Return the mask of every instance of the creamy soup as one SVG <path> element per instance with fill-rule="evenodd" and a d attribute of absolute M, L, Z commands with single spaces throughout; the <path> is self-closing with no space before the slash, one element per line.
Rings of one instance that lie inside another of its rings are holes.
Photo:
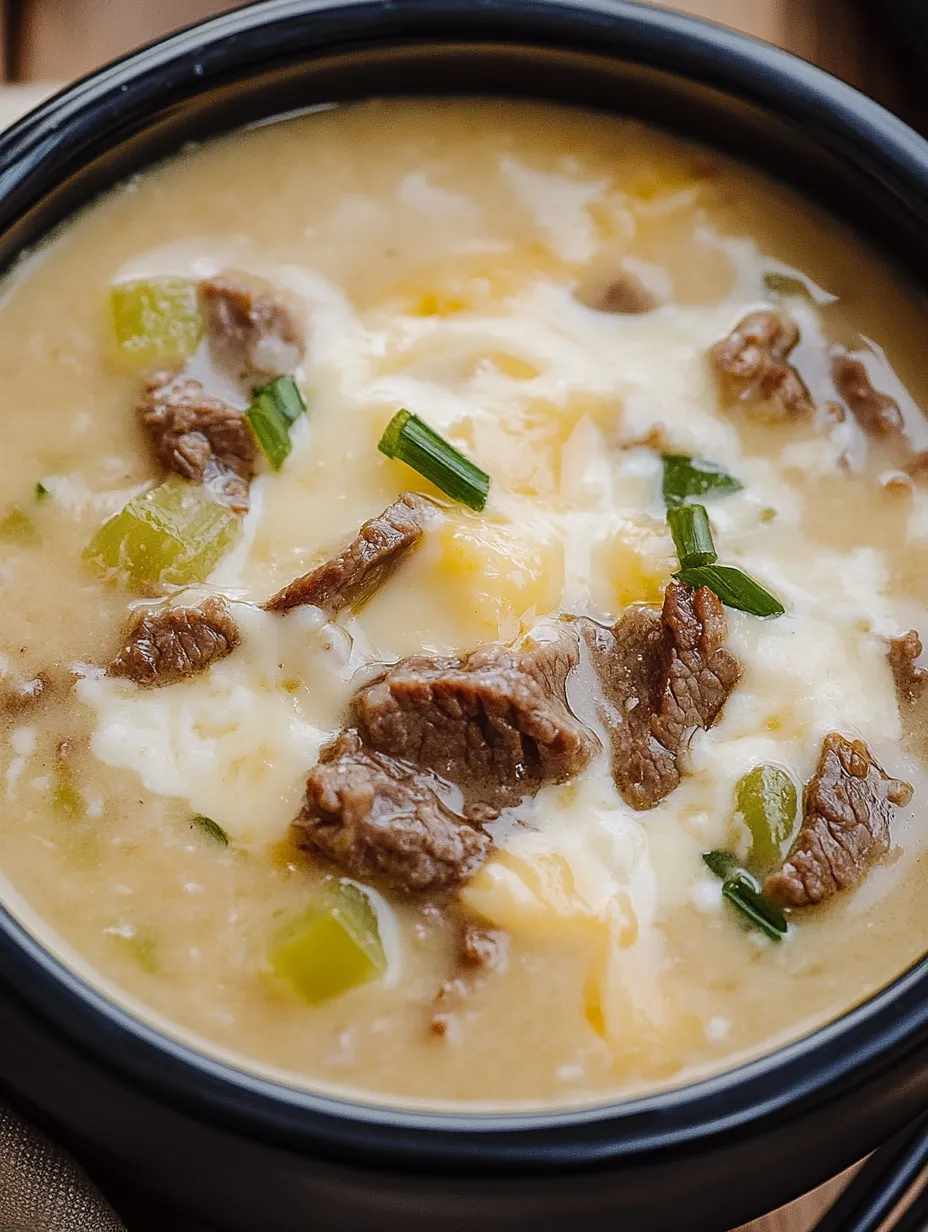
<path fill-rule="evenodd" d="M 902 972 L 928 945 L 924 747 L 918 634 L 928 627 L 925 338 L 926 304 L 832 220 L 742 166 L 629 121 L 536 104 L 436 100 L 341 107 L 247 130 L 187 151 L 110 192 L 9 275 L 0 305 L 0 364 L 4 389 L 0 864 L 6 904 L 48 945 L 123 1003 L 204 1049 L 298 1084 L 422 1106 L 568 1106 L 684 1082 L 768 1050 L 835 1017 Z"/>

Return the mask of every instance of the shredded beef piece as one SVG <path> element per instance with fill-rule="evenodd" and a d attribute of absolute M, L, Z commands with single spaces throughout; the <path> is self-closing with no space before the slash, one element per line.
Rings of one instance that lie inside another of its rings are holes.
<path fill-rule="evenodd" d="M 492 930 L 478 925 L 471 920 L 464 925 L 460 941 L 461 964 L 485 970 L 494 970 L 505 962 L 508 937 L 501 930 Z"/>
<path fill-rule="evenodd" d="M 580 287 L 577 292 L 577 299 L 586 306 L 599 312 L 626 315 L 639 315 L 653 311 L 658 305 L 657 300 L 636 275 L 627 271 L 622 271 L 607 282 L 600 280 Z"/>
<path fill-rule="evenodd" d="M 819 764 L 804 793 L 802 826 L 782 866 L 765 879 L 764 893 L 784 907 L 803 907 L 816 904 L 860 883 L 870 867 L 879 861 L 889 849 L 893 806 L 905 806 L 911 801 L 912 789 L 908 784 L 887 776 L 861 740 L 851 741 L 834 732 L 825 737 Z"/>
<path fill-rule="evenodd" d="M 207 395 L 199 381 L 178 376 L 171 372 L 159 372 L 148 381 L 137 411 L 142 423 L 151 437 L 158 460 L 166 469 L 195 482 L 207 483 L 225 503 L 239 513 L 248 509 L 248 482 L 254 474 L 255 454 L 254 436 L 242 413 L 220 400 Z"/>
<path fill-rule="evenodd" d="M 770 311 L 758 311 L 748 315 L 725 337 L 710 348 L 709 357 L 724 386 L 738 401 L 747 405 L 760 416 L 772 420 L 786 420 L 807 417 L 813 413 L 814 405 L 802 379 L 787 359 L 799 340 L 799 329 L 792 320 Z"/>
<path fill-rule="evenodd" d="M 843 352 L 832 359 L 832 377 L 838 393 L 855 417 L 860 426 L 869 436 L 883 437 L 900 435 L 904 430 L 904 420 L 898 404 L 893 398 L 878 391 L 874 388 L 863 362 Z"/>
<path fill-rule="evenodd" d="M 162 686 L 199 674 L 229 654 L 240 642 L 239 630 L 224 599 L 211 597 L 196 607 L 177 607 L 145 613 L 138 618 L 129 633 L 125 646 L 107 668 L 107 675 L 128 678 L 141 685 Z"/>
<path fill-rule="evenodd" d="M 456 973 L 443 982 L 433 1000 L 433 1011 L 428 1024 L 429 1033 L 438 1037 L 446 1037 L 454 1021 L 456 1012 L 467 998 L 484 983 L 486 974 L 495 970 L 505 970 L 508 959 L 508 935 L 501 931 L 488 929 L 468 919 L 460 925 Z"/>
<path fill-rule="evenodd" d="M 269 283 L 253 276 L 236 272 L 221 275 L 201 282 L 197 288 L 212 356 L 234 379 L 252 383 L 270 379 L 292 372 L 300 362 L 304 348 L 304 336 L 293 311 Z"/>
<path fill-rule="evenodd" d="M 351 719 L 371 748 L 431 770 L 463 789 L 468 806 L 476 806 L 484 820 L 502 807 L 513 805 L 545 784 L 561 782 L 583 771 L 597 748 L 596 738 L 570 713 L 565 694 L 567 674 L 578 661 L 578 643 L 575 634 L 563 631 L 557 640 L 524 651 L 492 645 L 462 656 L 448 657 L 421 655 L 402 659 L 356 693 L 351 703 Z"/>
<path fill-rule="evenodd" d="M 424 499 L 412 493 L 405 493 L 381 514 L 365 523 L 354 540 L 337 556 L 286 586 L 263 605 L 270 612 L 285 612 L 297 606 L 312 605 L 320 608 L 330 618 L 346 607 L 359 608 L 379 589 L 408 553 L 419 544 L 423 533 Z"/>
<path fill-rule="evenodd" d="M 450 809 L 439 796 L 443 784 L 417 767 L 365 747 L 358 733 L 348 728 L 323 750 L 318 765 L 309 773 L 303 810 L 294 824 L 298 843 L 324 854 L 351 875 L 363 880 L 380 879 L 398 889 L 417 892 L 451 889 L 474 876 L 493 850 L 490 838 Z"/>
<path fill-rule="evenodd" d="M 8 715 L 19 715 L 30 712 L 37 706 L 55 696 L 60 696 L 67 692 L 77 679 L 77 675 L 64 666 L 60 665 L 41 670 L 35 677 L 15 683 L 0 680 L 0 711 Z"/>
<path fill-rule="evenodd" d="M 622 798 L 635 809 L 650 809 L 676 788 L 682 776 L 678 762 L 694 730 L 712 726 L 741 674 L 740 664 L 723 645 L 728 627 L 721 603 L 707 586 L 694 591 L 679 581 L 668 584 L 661 613 L 651 608 L 632 608 L 610 629 L 582 620 L 581 628 L 604 693 L 601 716 L 612 738 L 613 776 Z"/>
<path fill-rule="evenodd" d="M 928 682 L 928 668 L 918 665 L 917 661 L 923 651 L 921 640 L 916 630 L 911 630 L 902 636 L 891 640 L 888 655 L 895 683 L 897 694 L 901 701 L 912 703 L 918 700 L 922 695 Z"/>

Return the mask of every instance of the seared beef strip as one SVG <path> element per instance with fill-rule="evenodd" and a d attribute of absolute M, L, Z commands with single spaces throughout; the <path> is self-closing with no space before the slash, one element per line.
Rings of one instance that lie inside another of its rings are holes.
<path fill-rule="evenodd" d="M 464 882 L 477 872 L 492 851 L 492 840 L 450 809 L 440 797 L 441 783 L 413 765 L 365 747 L 357 732 L 348 728 L 323 750 L 318 765 L 309 773 L 304 807 L 294 826 L 298 843 L 326 855 L 352 876 L 362 880 L 380 879 L 398 889 L 417 892 L 446 890 Z"/>
<path fill-rule="evenodd" d="M 457 969 L 448 979 L 444 980 L 433 1001 L 433 1010 L 428 1026 L 429 1034 L 444 1038 L 448 1033 L 456 1012 L 471 994 L 484 983 L 486 974 L 496 969 L 505 969 L 508 955 L 508 936 L 502 931 L 488 929 L 470 920 L 463 923 L 458 941 Z"/>
<path fill-rule="evenodd" d="M 901 702 L 914 703 L 923 695 L 928 679 L 928 668 L 918 665 L 917 662 L 923 651 L 921 640 L 916 630 L 910 630 L 906 634 L 891 640 L 888 655 L 895 683 L 897 695 Z"/>
<path fill-rule="evenodd" d="M 418 655 L 401 660 L 358 691 L 351 702 L 351 720 L 371 748 L 430 770 L 462 788 L 467 806 L 478 806 L 485 813 L 518 803 L 524 796 L 535 793 L 545 784 L 562 782 L 583 770 L 597 749 L 596 738 L 570 714 L 565 693 L 567 675 L 579 660 L 576 635 L 564 629 L 557 640 L 519 651 L 492 644 L 460 657 Z"/>
<path fill-rule="evenodd" d="M 907 806 L 913 794 L 910 785 L 887 776 L 861 740 L 850 741 L 836 732 L 826 736 L 816 772 L 804 790 L 803 819 L 799 832 L 782 866 L 765 879 L 764 893 L 783 907 L 803 907 L 816 904 L 858 884 L 871 866 L 878 862 L 889 849 L 893 806 Z"/>
<path fill-rule="evenodd" d="M 253 477 L 256 451 L 254 436 L 243 414 L 220 400 L 207 395 L 199 381 L 167 372 L 158 372 L 148 382 L 137 410 L 142 423 L 151 437 L 158 460 L 166 469 L 196 482 L 206 483 L 216 490 L 216 495 L 238 513 L 248 509 L 248 481 Z"/>
<path fill-rule="evenodd" d="M 723 645 L 728 629 L 723 607 L 712 591 L 703 586 L 694 592 L 682 582 L 672 581 L 666 589 L 662 612 L 645 607 L 628 609 L 611 630 L 584 619 L 580 625 L 605 696 L 601 717 L 611 736 L 613 773 L 618 790 L 628 805 L 641 810 L 653 807 L 677 786 L 682 776 L 678 762 L 694 729 L 711 727 L 742 673 L 739 663 Z"/>
<path fill-rule="evenodd" d="M 638 315 L 652 312 L 658 305 L 657 300 L 636 275 L 627 271 L 623 271 L 605 283 L 601 280 L 582 285 L 577 291 L 577 299 L 586 306 L 599 312 L 626 315 Z"/>
<path fill-rule="evenodd" d="M 867 435 L 875 437 L 897 436 L 904 432 L 904 420 L 898 404 L 893 398 L 878 391 L 874 388 L 862 361 L 842 352 L 832 359 L 832 377 L 838 393 L 855 417 L 860 426 Z"/>
<path fill-rule="evenodd" d="M 365 523 L 354 540 L 337 556 L 286 586 L 263 605 L 270 612 L 285 612 L 297 606 L 312 605 L 321 609 L 330 618 L 346 607 L 358 608 L 371 597 L 409 552 L 419 544 L 423 533 L 424 498 L 412 493 L 405 493 L 381 514 Z"/>
<path fill-rule="evenodd" d="M 709 351 L 710 360 L 724 388 L 738 402 L 744 404 L 760 417 L 776 421 L 808 417 L 814 412 L 814 404 L 799 374 L 788 362 L 788 357 L 799 340 L 799 329 L 792 320 L 771 311 L 758 311 L 748 315 L 724 338 L 715 344 Z"/>
<path fill-rule="evenodd" d="M 107 668 L 107 675 L 128 678 L 141 685 L 162 686 L 199 674 L 229 654 L 240 642 L 239 630 L 224 599 L 211 597 L 196 607 L 174 607 L 141 615 L 130 630 L 125 646 Z"/>
<path fill-rule="evenodd" d="M 254 276 L 236 272 L 224 274 L 201 282 L 197 288 L 212 357 L 233 378 L 249 384 L 261 383 L 292 372 L 300 362 L 304 348 L 303 332 L 292 310 L 270 284 Z"/>

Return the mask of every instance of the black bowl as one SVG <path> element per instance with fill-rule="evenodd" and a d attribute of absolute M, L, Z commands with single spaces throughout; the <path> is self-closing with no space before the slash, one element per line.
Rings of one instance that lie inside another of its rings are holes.
<path fill-rule="evenodd" d="M 346 1102 L 276 1085 L 201 1055 L 128 1016 L 58 963 L 9 915 L 0 910 L 0 1078 L 14 1101 L 63 1139 L 97 1155 L 111 1169 L 228 1229 L 268 1232 L 361 1227 L 366 1219 L 382 1229 L 631 1229 L 649 1232 L 720 1232 L 799 1195 L 868 1152 L 924 1106 L 928 1097 L 928 963 L 922 961 L 885 990 L 831 1025 L 763 1059 L 686 1088 L 599 1108 L 530 1115 L 439 1115 Z M 644 118 L 748 159 L 820 201 L 903 264 L 908 275 L 928 287 L 928 146 L 904 125 L 845 85 L 792 57 L 707 23 L 615 0 L 273 0 L 189 29 L 101 71 L 52 99 L 0 139 L 0 265 L 5 266 L 95 193 L 183 144 L 257 119 L 323 102 L 393 94 L 504 94 L 566 101 Z"/>

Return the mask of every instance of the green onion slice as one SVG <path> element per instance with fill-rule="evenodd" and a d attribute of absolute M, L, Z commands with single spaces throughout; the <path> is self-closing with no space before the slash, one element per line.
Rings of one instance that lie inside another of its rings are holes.
<path fill-rule="evenodd" d="M 490 476 L 467 458 L 416 415 L 404 409 L 396 413 L 387 426 L 378 445 L 379 450 L 387 456 L 404 462 L 450 497 L 480 512 L 485 506 L 490 484 Z"/>
<path fill-rule="evenodd" d="M 772 271 L 763 274 L 763 283 L 768 294 L 776 298 L 802 298 L 811 303 L 816 302 L 807 284 L 801 278 Z"/>
<path fill-rule="evenodd" d="M 291 376 L 280 376 L 269 384 L 254 388 L 252 404 L 246 413 L 246 417 L 261 448 L 273 469 L 279 471 L 291 450 L 290 427 L 307 408 L 298 386 Z"/>
<path fill-rule="evenodd" d="M 191 822 L 192 827 L 200 830 L 203 834 L 222 846 L 228 846 L 230 842 L 228 834 L 220 825 L 207 815 L 197 814 L 192 817 Z"/>
<path fill-rule="evenodd" d="M 667 510 L 667 520 L 678 554 L 682 569 L 697 566 L 712 565 L 717 559 L 709 520 L 705 507 L 699 504 L 677 506 Z"/>
<path fill-rule="evenodd" d="M 731 853 L 714 851 L 703 855 L 703 860 L 715 875 L 723 880 L 722 895 L 753 924 L 773 940 L 780 941 L 788 932 L 788 923 L 782 910 L 764 895 L 755 879 L 737 866 L 736 858 Z"/>
<path fill-rule="evenodd" d="M 716 594 L 723 604 L 759 617 L 776 617 L 785 613 L 784 605 L 758 583 L 736 568 L 714 564 L 708 564 L 683 568 L 674 576 L 695 589 L 705 585 Z"/>
<path fill-rule="evenodd" d="M 41 502 L 51 496 L 51 491 L 40 481 L 38 481 L 35 486 L 35 499 Z"/>
<path fill-rule="evenodd" d="M 692 497 L 715 497 L 727 495 L 742 490 L 743 484 L 715 463 L 686 455 L 663 453 L 662 457 L 663 469 L 663 482 L 662 489 L 664 502 L 669 509 L 684 504 Z"/>

